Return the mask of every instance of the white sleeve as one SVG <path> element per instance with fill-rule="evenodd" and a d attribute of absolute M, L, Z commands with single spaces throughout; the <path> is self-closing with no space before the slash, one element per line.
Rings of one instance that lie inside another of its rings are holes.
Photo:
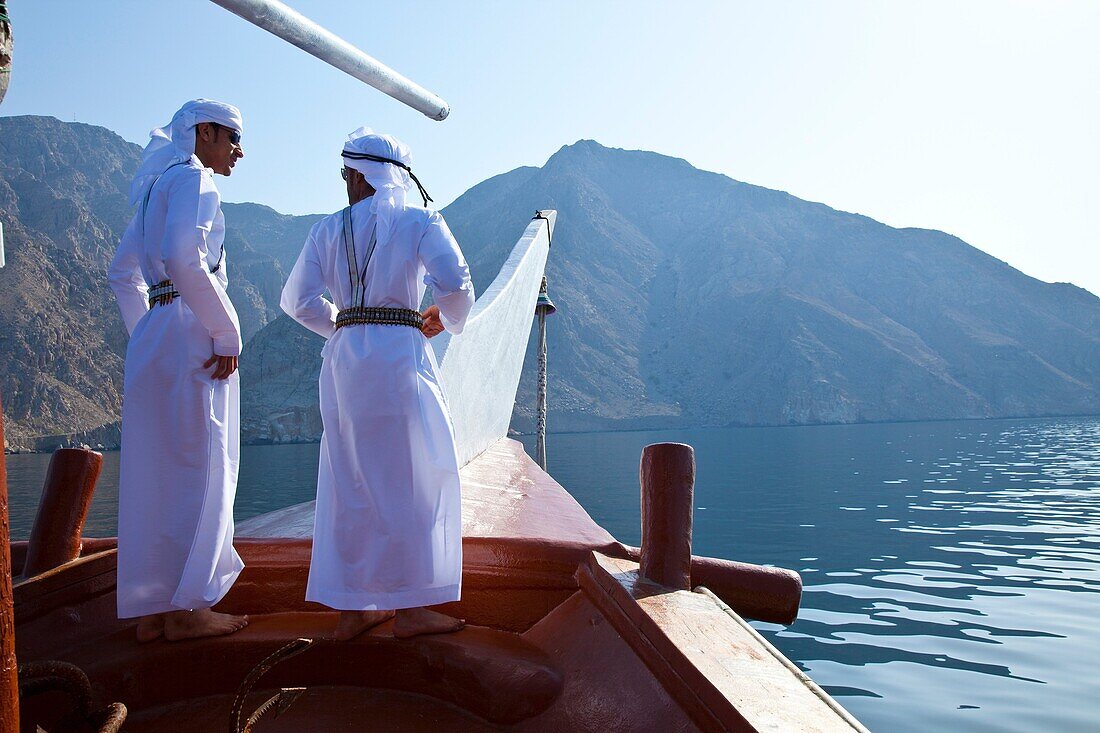
<path fill-rule="evenodd" d="M 211 212 L 216 213 L 220 205 L 220 198 L 216 189 L 205 173 L 193 174 L 189 170 L 175 179 L 169 192 L 162 256 L 167 274 L 187 305 L 210 334 L 214 354 L 221 356 L 236 356 L 241 353 L 242 343 L 238 317 L 228 295 L 207 266 L 208 246 L 207 242 L 212 220 Z"/>
<path fill-rule="evenodd" d="M 419 245 L 419 257 L 426 270 L 424 283 L 432 288 L 434 303 L 439 306 L 442 321 L 445 328 L 455 334 L 461 333 L 475 300 L 474 290 L 468 266 L 456 241 L 442 216 L 437 212 L 432 212 Z"/>
<path fill-rule="evenodd" d="M 138 322 L 148 310 L 148 286 L 141 271 L 140 260 L 143 239 L 140 230 L 140 215 L 135 214 L 122 237 L 114 257 L 108 268 L 108 282 L 115 295 L 127 332 L 132 333 Z"/>
<path fill-rule="evenodd" d="M 322 296 L 326 288 L 315 237 L 316 225 L 311 230 L 303 247 L 302 251 L 289 276 L 281 294 L 280 305 L 285 312 L 302 325 L 325 338 L 330 338 L 335 332 L 335 322 L 338 308 Z"/>

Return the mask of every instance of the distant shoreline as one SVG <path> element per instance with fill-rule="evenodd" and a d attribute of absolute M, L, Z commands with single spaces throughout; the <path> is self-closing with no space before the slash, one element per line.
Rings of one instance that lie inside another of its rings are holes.
<path fill-rule="evenodd" d="M 573 435 L 618 433 L 667 432 L 689 430 L 710 430 L 780 428 L 784 429 L 875 425 L 956 423 L 977 422 L 996 420 L 1003 421 L 1019 421 L 1043 419 L 1080 419 L 1089 418 L 1100 419 L 1100 413 L 1073 413 L 973 418 L 955 418 L 892 420 L 873 420 L 850 422 L 833 422 L 786 424 L 756 424 L 690 425 L 636 427 L 578 430 L 550 430 L 547 435 Z M 34 450 L 18 450 L 4 449 L 4 455 L 48 454 L 59 448 L 87 448 L 102 452 L 116 452 L 120 449 L 118 445 L 105 446 L 100 444 L 93 445 L 77 441 L 66 441 L 54 447 Z M 298 445 L 318 445 L 319 440 L 288 440 L 284 441 L 262 440 L 242 442 L 242 447 Z M 514 431 L 510 429 L 507 437 L 518 438 L 536 435 L 532 432 Z"/>

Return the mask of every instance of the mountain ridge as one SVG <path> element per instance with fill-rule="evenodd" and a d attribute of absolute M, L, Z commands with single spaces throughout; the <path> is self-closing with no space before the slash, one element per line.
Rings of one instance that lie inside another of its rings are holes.
<path fill-rule="evenodd" d="M 485 290 L 536 209 L 556 208 L 559 216 L 547 272 L 558 313 L 549 320 L 551 429 L 571 430 L 1002 417 L 1100 413 L 1100 298 L 1075 284 L 1042 282 L 946 233 L 917 227 L 899 228 L 695 167 L 681 158 L 581 141 L 563 146 L 540 167 L 523 166 L 481 181 L 442 211 L 468 257 L 478 293 Z M 0 213 L 9 236 L 9 268 L 0 271 L 0 378 L 12 447 L 33 447 L 39 438 L 86 431 L 107 436 L 118 411 L 125 337 L 102 272 L 130 215 L 124 197 L 141 149 L 105 129 L 44 118 L 0 118 Z M 225 204 L 231 288 L 247 338 L 242 368 L 242 422 L 245 442 L 317 439 L 316 381 L 320 342 L 278 312 L 278 293 L 310 226 L 322 215 L 288 216 L 259 203 Z M 513 427 L 531 430 L 534 393 L 532 342 L 517 399 Z M 57 308 L 45 308 L 29 294 L 46 290 Z"/>

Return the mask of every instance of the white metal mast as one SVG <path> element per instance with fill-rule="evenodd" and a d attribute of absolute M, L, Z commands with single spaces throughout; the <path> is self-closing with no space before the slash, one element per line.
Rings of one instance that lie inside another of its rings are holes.
<path fill-rule="evenodd" d="M 249 22 L 262 28 L 316 57 L 434 119 L 441 121 L 449 115 L 450 107 L 445 101 L 299 13 L 278 0 L 210 0 Z"/>

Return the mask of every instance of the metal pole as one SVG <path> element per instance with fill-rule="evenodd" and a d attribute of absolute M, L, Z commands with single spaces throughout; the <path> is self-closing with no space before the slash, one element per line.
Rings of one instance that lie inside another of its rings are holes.
<path fill-rule="evenodd" d="M 276 0 L 210 0 L 229 11 L 283 39 L 316 57 L 436 120 L 444 120 L 451 110 L 445 101 L 284 4 Z"/>

